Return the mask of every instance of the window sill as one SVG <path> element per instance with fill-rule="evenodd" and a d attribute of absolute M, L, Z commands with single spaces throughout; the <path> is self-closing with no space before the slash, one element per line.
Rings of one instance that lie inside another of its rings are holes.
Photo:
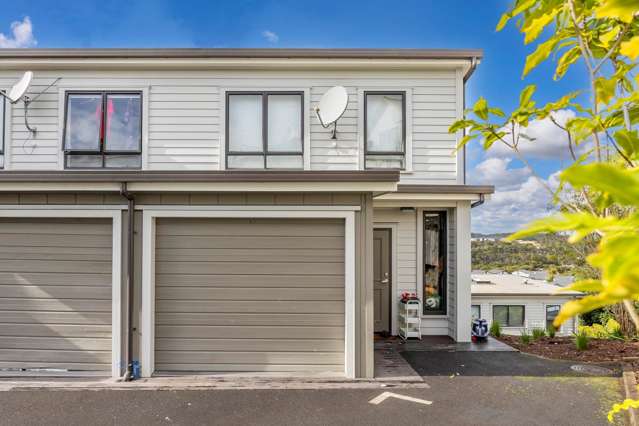
<path fill-rule="evenodd" d="M 422 319 L 449 319 L 449 316 L 447 315 L 423 315 L 422 313 Z"/>

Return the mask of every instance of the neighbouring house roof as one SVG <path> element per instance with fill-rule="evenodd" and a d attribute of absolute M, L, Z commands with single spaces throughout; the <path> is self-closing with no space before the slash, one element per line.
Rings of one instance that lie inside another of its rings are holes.
<path fill-rule="evenodd" d="M 566 291 L 558 292 L 562 287 L 543 280 L 538 280 L 519 276 L 511 274 L 487 274 L 472 274 L 471 295 L 537 295 L 576 296 L 584 294 L 576 291 Z"/>
<path fill-rule="evenodd" d="M 79 48 L 62 48 L 30 49 L 0 49 L 0 58 L 63 58 L 67 59 L 90 58 L 173 58 L 254 58 L 283 59 L 290 58 L 311 59 L 315 58 L 320 59 L 481 59 L 484 52 L 480 49 L 413 49 L 391 48 L 384 49 L 358 48 L 342 48 L 324 49 L 302 48 L 93 48 L 89 49 Z"/>

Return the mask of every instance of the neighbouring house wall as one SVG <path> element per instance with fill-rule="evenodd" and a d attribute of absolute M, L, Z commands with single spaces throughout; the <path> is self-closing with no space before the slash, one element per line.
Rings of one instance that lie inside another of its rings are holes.
<path fill-rule="evenodd" d="M 396 231 L 395 239 L 396 245 L 395 300 L 398 301 L 402 292 L 417 293 L 421 299 L 421 275 L 422 265 L 419 257 L 421 240 L 419 235 L 422 231 L 422 216 L 424 209 L 416 209 L 416 211 L 402 211 L 398 208 L 375 208 L 374 213 L 375 226 L 394 224 Z M 421 335 L 448 335 L 456 339 L 456 307 L 457 257 L 455 208 L 433 208 L 428 210 L 445 210 L 448 214 L 448 314 L 444 316 L 422 316 Z M 396 326 L 398 318 L 393 318 L 394 325 Z"/>
<path fill-rule="evenodd" d="M 524 327 L 506 327 L 502 326 L 502 333 L 507 334 L 519 335 L 522 331 L 527 329 L 529 333 L 534 328 L 546 328 L 546 322 L 545 309 L 546 305 L 560 305 L 572 299 L 572 297 L 558 296 L 472 296 L 472 305 L 481 305 L 481 318 L 486 319 L 490 325 L 493 319 L 493 311 L 492 309 L 494 305 L 525 305 L 524 323 Z M 571 335 L 575 330 L 575 319 L 573 318 L 562 325 L 561 329 L 557 331 L 557 335 Z"/>
<path fill-rule="evenodd" d="M 373 345 L 372 232 L 373 211 L 371 194 L 365 193 L 140 193 L 136 195 L 137 205 L 174 205 L 177 210 L 180 206 L 199 205 L 235 205 L 239 206 L 252 205 L 279 205 L 283 206 L 308 205 L 326 206 L 330 205 L 359 206 L 360 210 L 355 213 L 356 241 L 355 265 L 356 271 L 355 347 L 356 357 L 355 373 L 357 377 L 373 377 L 374 370 Z M 34 206 L 49 205 L 53 206 L 111 205 L 122 210 L 122 311 L 125 316 L 127 305 L 126 274 L 128 215 L 126 209 L 126 200 L 118 194 L 108 193 L 0 193 L 0 204 Z M 136 211 L 134 257 L 134 307 L 133 326 L 135 330 L 133 341 L 133 349 L 134 359 L 140 359 L 140 345 L 142 265 L 142 210 Z M 126 357 L 126 321 L 123 315 L 121 334 L 122 338 L 122 360 Z"/>
<path fill-rule="evenodd" d="M 462 84 L 460 71 L 451 68 L 428 71 L 214 71 L 150 71 L 66 70 L 38 71 L 28 94 L 33 98 L 60 76 L 60 81 L 29 106 L 29 123 L 39 130 L 34 138 L 25 128 L 23 104 L 19 103 L 6 108 L 9 138 L 6 142 L 6 170 L 62 170 L 63 164 L 61 152 L 64 108 L 64 94 L 66 90 L 141 90 L 143 94 L 143 168 L 151 170 L 220 170 L 224 163 L 225 90 L 300 90 L 305 92 L 306 154 L 307 169 L 319 170 L 340 169 L 355 170 L 363 168 L 363 94 L 365 90 L 406 90 L 407 146 L 412 146 L 412 171 L 402 174 L 402 183 L 437 183 L 448 184 L 461 182 L 462 167 L 453 153 L 457 136 L 448 134 L 448 127 L 462 112 Z M 334 85 L 344 85 L 349 93 L 348 109 L 338 123 L 338 139 L 331 139 L 331 131 L 321 126 L 313 110 L 323 94 Z M 0 87 L 7 87 L 19 77 L 20 72 L 2 71 L 0 75 Z"/>

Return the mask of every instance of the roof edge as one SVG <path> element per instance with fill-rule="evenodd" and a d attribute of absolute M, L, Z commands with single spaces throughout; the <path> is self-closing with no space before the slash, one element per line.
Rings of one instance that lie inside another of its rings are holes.
<path fill-rule="evenodd" d="M 95 48 L 91 49 L 79 48 L 25 48 L 20 49 L 0 49 L 0 59 L 49 59 L 53 58 L 68 59 L 81 59 L 94 58 L 98 59 L 135 58 L 159 59 L 174 58 L 194 59 L 199 58 L 240 58 L 301 59 L 418 59 L 480 59 L 484 56 L 482 49 L 415 49 L 393 48 L 376 49 L 370 48 L 346 48 L 324 49 L 302 48 Z"/>
<path fill-rule="evenodd" d="M 400 193 L 417 193 L 440 194 L 493 194 L 495 190 L 494 186 L 490 185 L 463 185 L 459 184 L 449 185 L 441 185 L 437 184 L 429 185 L 423 185 L 419 184 L 415 185 L 407 184 L 399 184 L 397 192 Z"/>

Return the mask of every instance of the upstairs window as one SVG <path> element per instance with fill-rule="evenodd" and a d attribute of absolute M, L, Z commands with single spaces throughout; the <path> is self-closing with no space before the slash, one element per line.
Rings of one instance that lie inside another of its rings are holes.
<path fill-rule="evenodd" d="M 226 140 L 227 150 L 226 165 L 227 169 L 303 169 L 303 92 L 227 92 L 226 119 Z"/>
<path fill-rule="evenodd" d="M 365 152 L 365 167 L 369 169 L 382 168 L 405 169 L 405 152 L 406 128 L 405 119 L 406 115 L 405 98 L 405 92 L 373 92 L 369 91 L 364 93 L 364 130 Z"/>
<path fill-rule="evenodd" d="M 114 169 L 123 168 L 141 168 L 142 127 L 142 96 L 140 92 L 77 92 L 67 93 L 66 102 L 64 137 L 65 167 L 87 169 L 110 168 Z"/>

